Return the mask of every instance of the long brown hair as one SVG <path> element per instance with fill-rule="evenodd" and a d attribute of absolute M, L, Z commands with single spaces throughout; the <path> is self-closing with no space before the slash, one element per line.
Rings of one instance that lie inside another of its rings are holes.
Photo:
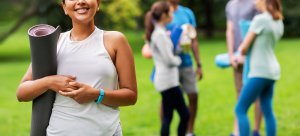
<path fill-rule="evenodd" d="M 160 20 L 162 15 L 165 13 L 168 15 L 170 9 L 170 5 L 166 2 L 162 1 L 157 1 L 159 2 L 156 2 L 152 5 L 151 10 L 146 13 L 144 21 L 146 36 L 146 40 L 151 41 L 151 36 L 154 29 L 154 22 L 155 22 Z"/>
<path fill-rule="evenodd" d="M 265 0 L 266 8 L 269 13 L 271 13 L 272 16 L 274 20 L 278 20 L 283 19 L 282 8 L 281 4 L 281 0 Z"/>

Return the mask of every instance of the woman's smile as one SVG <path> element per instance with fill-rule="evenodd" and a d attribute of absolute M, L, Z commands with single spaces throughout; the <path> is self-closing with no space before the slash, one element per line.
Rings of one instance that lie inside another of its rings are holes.
<path fill-rule="evenodd" d="M 90 8 L 86 7 L 79 7 L 81 8 L 76 8 L 74 11 L 79 14 L 84 14 L 88 12 Z"/>

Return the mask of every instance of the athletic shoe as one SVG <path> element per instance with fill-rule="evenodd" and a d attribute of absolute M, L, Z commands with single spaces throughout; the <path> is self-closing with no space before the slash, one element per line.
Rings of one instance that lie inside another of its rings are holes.
<path fill-rule="evenodd" d="M 253 132 L 252 136 L 261 136 L 258 131 L 253 131 Z"/>
<path fill-rule="evenodd" d="M 192 133 L 188 133 L 184 136 L 196 136 L 196 135 Z"/>

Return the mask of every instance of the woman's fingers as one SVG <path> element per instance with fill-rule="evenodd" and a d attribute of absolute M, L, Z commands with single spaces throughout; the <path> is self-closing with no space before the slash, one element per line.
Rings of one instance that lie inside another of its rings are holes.
<path fill-rule="evenodd" d="M 80 88 L 83 87 L 83 84 L 78 82 L 69 82 L 69 86 L 70 85 L 74 87 Z"/>
<path fill-rule="evenodd" d="M 68 91 L 66 92 L 61 90 L 58 92 L 62 95 L 66 96 L 67 97 L 71 97 L 72 98 L 76 96 L 78 92 L 77 90 L 72 91 Z"/>
<path fill-rule="evenodd" d="M 70 82 L 66 82 L 64 86 L 65 88 L 69 88 L 75 90 L 77 90 L 79 87 L 71 85 Z"/>
<path fill-rule="evenodd" d="M 63 75 L 66 77 L 70 78 L 72 80 L 76 80 L 76 77 L 71 75 Z"/>
<path fill-rule="evenodd" d="M 59 91 L 68 92 L 72 92 L 78 89 L 68 88 L 66 88 Z"/>

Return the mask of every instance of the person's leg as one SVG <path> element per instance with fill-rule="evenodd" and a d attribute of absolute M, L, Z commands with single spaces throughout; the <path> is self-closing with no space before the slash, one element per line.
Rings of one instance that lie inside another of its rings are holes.
<path fill-rule="evenodd" d="M 170 126 L 173 116 L 173 111 L 175 106 L 172 92 L 172 89 L 168 89 L 168 90 L 161 92 L 162 98 L 162 107 L 163 111 L 162 124 L 161 130 L 160 132 L 161 136 L 169 136 L 170 132 Z"/>
<path fill-rule="evenodd" d="M 261 107 L 264 115 L 266 126 L 266 135 L 269 136 L 276 136 L 276 121 L 275 116 L 273 110 L 273 106 L 272 102 L 273 98 L 274 88 L 275 81 L 271 80 L 268 80 L 268 84 L 267 88 L 264 89 L 260 96 Z"/>
<path fill-rule="evenodd" d="M 178 136 L 184 136 L 186 134 L 187 130 L 188 123 L 189 119 L 189 111 L 186 105 L 184 100 L 183 95 L 180 88 L 179 87 L 175 87 L 177 88 L 174 88 L 174 92 L 176 93 L 174 98 L 175 98 L 174 100 L 176 104 L 175 103 L 175 107 L 178 112 L 180 117 L 180 121 L 177 132 L 178 134 Z"/>
<path fill-rule="evenodd" d="M 255 115 L 255 123 L 253 132 L 253 136 L 260 136 L 260 128 L 262 120 L 262 116 L 263 116 L 260 105 L 260 102 L 258 98 L 255 102 L 255 111 L 254 109 Z"/>
<path fill-rule="evenodd" d="M 243 70 L 243 65 L 239 65 L 236 70 L 235 68 L 234 71 L 234 80 L 236 92 L 236 99 L 238 99 L 239 98 L 242 86 Z M 239 135 L 239 131 L 238 124 L 236 117 L 235 117 L 233 129 L 233 134 L 234 136 L 238 136 Z"/>
<path fill-rule="evenodd" d="M 189 103 L 188 107 L 190 115 L 189 121 L 188 124 L 187 134 L 193 134 L 194 132 L 194 124 L 196 119 L 198 102 L 198 92 L 196 79 L 196 75 L 194 69 L 191 67 L 187 68 L 181 68 L 179 69 L 180 75 L 180 81 L 183 91 L 187 93 Z"/>
<path fill-rule="evenodd" d="M 247 112 L 250 106 L 257 98 L 265 87 L 265 83 L 263 82 L 264 80 L 260 78 L 250 78 L 247 83 L 243 86 L 238 102 L 235 109 L 236 114 L 238 122 L 239 132 L 240 136 L 249 136 L 250 134 L 250 130 L 249 121 L 247 116 Z"/>
<path fill-rule="evenodd" d="M 161 124 L 163 121 L 163 104 L 161 102 L 159 109 L 160 107 L 159 112 L 159 113 Z"/>
<path fill-rule="evenodd" d="M 190 116 L 188 123 L 188 128 L 187 132 L 189 133 L 193 133 L 194 131 L 194 126 L 197 112 L 198 102 L 198 94 L 196 93 L 191 93 L 187 94 L 188 96 L 189 104 L 189 108 L 188 106 L 189 110 Z"/>

